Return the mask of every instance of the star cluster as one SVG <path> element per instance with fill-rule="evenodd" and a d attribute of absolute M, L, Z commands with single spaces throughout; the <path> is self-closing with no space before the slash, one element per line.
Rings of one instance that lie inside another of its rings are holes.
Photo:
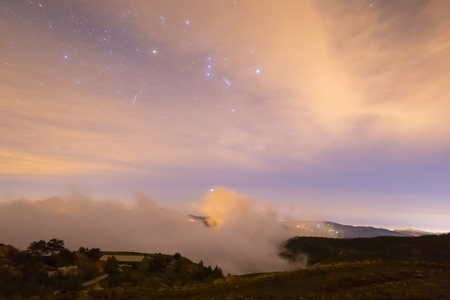
<path fill-rule="evenodd" d="M 109 193 L 121 197 L 138 189 L 171 201 L 194 199 L 218 186 L 227 186 L 274 202 L 293 201 L 301 206 L 311 200 L 315 210 L 342 207 L 363 211 L 383 207 L 389 198 L 399 211 L 405 203 L 392 200 L 399 195 L 416 197 L 417 210 L 425 211 L 424 199 L 434 199 L 435 206 L 450 209 L 442 200 L 450 195 L 450 189 L 444 179 L 450 175 L 448 120 L 446 113 L 450 107 L 446 94 L 450 73 L 448 3 L 443 1 L 362 1 L 358 2 L 270 1 L 67 1 L 5 0 L 0 3 L 0 163 L 1 189 L 15 197 L 20 186 L 27 195 L 44 195 L 73 186 L 86 187 L 100 194 Z M 341 203 L 335 203 L 336 194 L 347 196 Z"/>

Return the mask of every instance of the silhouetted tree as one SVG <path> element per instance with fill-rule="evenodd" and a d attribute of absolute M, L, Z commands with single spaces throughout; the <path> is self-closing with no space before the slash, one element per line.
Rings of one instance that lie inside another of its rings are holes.
<path fill-rule="evenodd" d="M 35 241 L 31 242 L 27 249 L 32 255 L 44 255 L 48 253 L 47 248 L 47 243 L 43 240 L 41 240 L 37 242 Z"/>
<path fill-rule="evenodd" d="M 53 254 L 58 253 L 63 250 L 65 249 L 64 242 L 63 240 L 59 240 L 59 239 L 54 238 L 50 240 L 49 240 L 46 245 L 47 251 L 53 255 Z"/>
<path fill-rule="evenodd" d="M 101 251 L 99 248 L 93 248 L 89 250 L 88 251 L 87 249 L 85 254 L 89 257 L 95 260 L 101 259 L 99 258 L 102 256 Z"/>
<path fill-rule="evenodd" d="M 207 266 L 209 267 L 205 270 L 205 275 L 208 276 L 210 276 L 211 275 L 213 271 L 211 266 Z"/>
<path fill-rule="evenodd" d="M 26 249 L 33 255 L 39 255 L 41 256 L 50 254 L 53 255 L 58 253 L 64 250 L 68 250 L 64 247 L 64 242 L 65 241 L 54 238 L 46 242 L 43 240 L 37 241 L 39 242 L 34 241 L 30 243 L 29 247 Z"/>
<path fill-rule="evenodd" d="M 50 256 L 45 258 L 44 262 L 46 262 L 50 265 L 54 266 L 55 267 L 60 267 L 70 265 L 74 263 L 76 258 L 76 257 L 75 253 L 65 248 L 63 248 L 63 249 Z"/>
<path fill-rule="evenodd" d="M 116 273 L 119 269 L 119 263 L 115 257 L 113 256 L 109 256 L 107 260 L 104 267 L 104 272 L 110 274 Z"/>
<path fill-rule="evenodd" d="M 215 279 L 223 277 L 223 272 L 221 268 L 220 268 L 216 265 L 213 271 L 212 272 L 212 277 Z"/>

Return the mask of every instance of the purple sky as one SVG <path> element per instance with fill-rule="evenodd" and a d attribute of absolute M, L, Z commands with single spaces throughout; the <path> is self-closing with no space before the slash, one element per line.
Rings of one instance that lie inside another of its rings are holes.
<path fill-rule="evenodd" d="M 0 8 L 0 202 L 13 201 L 20 198 L 34 200 L 80 193 L 92 199 L 132 202 L 137 191 L 146 194 L 162 207 L 185 206 L 201 201 L 213 188 L 222 187 L 266 202 L 278 208 L 282 218 L 331 220 L 348 224 L 381 226 L 394 228 L 414 226 L 425 230 L 450 231 L 450 100 L 448 94 L 450 81 L 450 1 L 272 1 L 256 0 L 234 1 L 109 1 L 28 1 L 2 0 Z"/>

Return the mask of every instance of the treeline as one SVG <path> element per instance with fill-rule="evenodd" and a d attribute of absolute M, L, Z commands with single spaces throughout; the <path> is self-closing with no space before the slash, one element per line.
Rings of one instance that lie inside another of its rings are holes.
<path fill-rule="evenodd" d="M 132 266 L 123 266 L 113 255 L 108 258 L 104 267 L 104 272 L 110 274 L 108 281 L 108 287 L 115 288 L 139 289 L 141 291 L 153 292 L 163 289 L 170 289 L 182 287 L 186 285 L 196 284 L 200 282 L 211 282 L 219 278 L 223 277 L 222 269 L 217 266 L 213 269 L 211 266 L 205 267 L 202 261 L 195 263 L 177 253 L 173 255 L 160 254 L 148 254 L 139 264 Z"/>
<path fill-rule="evenodd" d="M 224 276 L 220 267 L 204 266 L 202 261 L 195 263 L 177 253 L 173 255 L 160 254 L 116 253 L 106 252 L 108 256 L 106 263 L 102 257 L 104 253 L 100 249 L 80 247 L 77 251 L 71 251 L 66 248 L 63 240 L 57 239 L 46 240 L 33 241 L 25 251 L 20 251 L 9 245 L 0 244 L 0 300 L 13 298 L 22 299 L 38 295 L 60 295 L 64 295 L 65 299 L 76 299 L 80 294 L 87 295 L 94 294 L 100 299 L 106 297 L 117 288 L 130 290 L 135 289 L 150 291 L 182 286 L 200 281 L 211 281 Z M 139 255 L 144 257 L 141 262 L 131 264 L 117 259 L 125 255 Z M 94 291 L 82 290 L 88 288 L 84 283 L 100 277 L 103 278 Z"/>
<path fill-rule="evenodd" d="M 66 248 L 63 240 L 55 239 L 48 240 L 32 241 L 26 251 L 20 251 L 9 245 L 0 244 L 1 249 L 6 249 L 9 251 L 2 251 L 0 257 L 0 296 L 9 298 L 14 295 L 27 297 L 35 295 L 45 295 L 59 290 L 63 292 L 81 289 L 81 283 L 86 280 L 92 279 L 99 274 L 96 266 L 97 262 L 101 255 L 100 249 L 96 248 L 90 249 L 82 247 L 77 251 L 71 251 Z M 63 267 L 72 266 L 70 273 Z"/>
<path fill-rule="evenodd" d="M 427 235 L 416 237 L 396 237 L 388 236 L 369 238 L 361 238 L 343 239 L 312 237 L 296 237 L 289 239 L 283 246 L 279 256 L 292 261 L 296 261 L 307 256 L 308 265 L 313 265 L 319 263 L 323 264 L 341 262 L 348 262 L 366 260 L 382 260 L 386 261 L 393 260 L 417 260 L 437 263 L 450 264 L 450 234 L 442 234 L 440 235 Z"/>

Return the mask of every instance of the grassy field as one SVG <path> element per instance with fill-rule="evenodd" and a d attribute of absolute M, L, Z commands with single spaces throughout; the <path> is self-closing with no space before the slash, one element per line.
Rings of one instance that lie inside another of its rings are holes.
<path fill-rule="evenodd" d="M 239 276 L 230 276 L 210 282 L 192 284 L 177 288 L 169 288 L 152 291 L 139 288 L 117 289 L 108 293 L 109 297 L 119 299 L 450 299 L 450 266 L 432 263 L 414 262 L 368 262 L 342 263 L 338 264 L 318 266 L 306 269 L 287 272 L 275 273 L 252 274 Z M 100 293 L 95 299 L 103 299 Z"/>

